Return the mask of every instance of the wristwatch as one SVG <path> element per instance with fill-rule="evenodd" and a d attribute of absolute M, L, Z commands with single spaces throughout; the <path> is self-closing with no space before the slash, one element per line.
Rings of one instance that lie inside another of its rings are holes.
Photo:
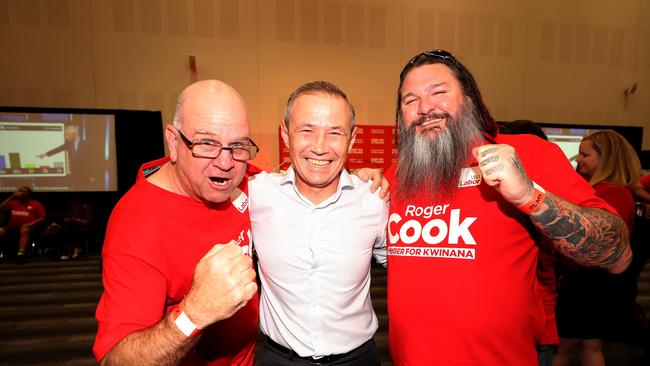
<path fill-rule="evenodd" d="M 174 319 L 174 322 L 177 327 L 185 336 L 189 337 L 193 337 L 199 334 L 202 331 L 193 323 L 182 309 L 181 306 L 179 306 L 173 310 L 172 315 Z"/>

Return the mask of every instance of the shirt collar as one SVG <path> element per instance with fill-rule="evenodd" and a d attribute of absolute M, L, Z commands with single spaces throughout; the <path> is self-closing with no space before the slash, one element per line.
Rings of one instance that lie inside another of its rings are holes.
<path fill-rule="evenodd" d="M 317 206 L 322 206 L 338 200 L 344 190 L 350 190 L 354 188 L 354 183 L 350 175 L 346 169 L 342 169 L 340 175 L 336 192 L 325 200 Z M 287 170 L 280 182 L 280 185 L 283 186 L 291 184 L 296 193 L 302 198 L 302 195 L 298 191 L 296 187 L 296 177 L 295 172 L 292 164 Z"/>

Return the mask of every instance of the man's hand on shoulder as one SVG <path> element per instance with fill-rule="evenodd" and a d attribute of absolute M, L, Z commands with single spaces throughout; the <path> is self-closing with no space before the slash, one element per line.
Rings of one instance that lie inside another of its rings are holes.
<path fill-rule="evenodd" d="M 349 173 L 356 176 L 360 179 L 365 182 L 372 180 L 372 183 L 370 189 L 373 193 L 379 189 L 379 197 L 385 201 L 387 201 L 390 199 L 389 190 L 389 185 L 388 180 L 384 177 L 381 169 L 363 168 L 352 170 Z"/>

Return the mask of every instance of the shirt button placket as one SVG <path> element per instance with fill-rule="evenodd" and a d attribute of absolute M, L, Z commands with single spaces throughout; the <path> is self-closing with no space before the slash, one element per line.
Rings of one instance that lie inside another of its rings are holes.
<path fill-rule="evenodd" d="M 317 255 L 316 240 L 317 232 L 316 228 L 317 216 L 317 209 L 313 207 L 309 215 L 309 228 L 307 242 L 311 255 L 312 261 L 309 276 L 309 306 L 310 331 L 310 338 L 312 347 L 314 352 L 318 353 L 318 347 L 317 345 L 319 337 L 320 321 L 320 317 L 318 313 L 318 290 L 316 282 L 316 273 L 315 273 L 318 260 Z"/>

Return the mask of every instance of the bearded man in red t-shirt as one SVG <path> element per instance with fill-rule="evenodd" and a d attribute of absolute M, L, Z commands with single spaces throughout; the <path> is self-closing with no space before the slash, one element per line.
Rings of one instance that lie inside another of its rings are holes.
<path fill-rule="evenodd" d="M 575 171 L 557 146 L 532 135 L 499 135 L 495 122 L 484 104 L 473 76 L 451 53 L 443 50 L 432 50 L 415 55 L 401 71 L 397 99 L 396 124 L 399 132 L 398 161 L 387 173 L 392 186 L 388 233 L 388 283 L 389 341 L 394 364 L 399 365 L 532 365 L 538 363 L 535 345 L 543 334 L 545 315 L 536 277 L 538 251 L 534 238 L 541 234 L 560 252 L 580 264 L 605 268 L 619 274 L 630 264 L 631 256 L 625 224 Z"/>

